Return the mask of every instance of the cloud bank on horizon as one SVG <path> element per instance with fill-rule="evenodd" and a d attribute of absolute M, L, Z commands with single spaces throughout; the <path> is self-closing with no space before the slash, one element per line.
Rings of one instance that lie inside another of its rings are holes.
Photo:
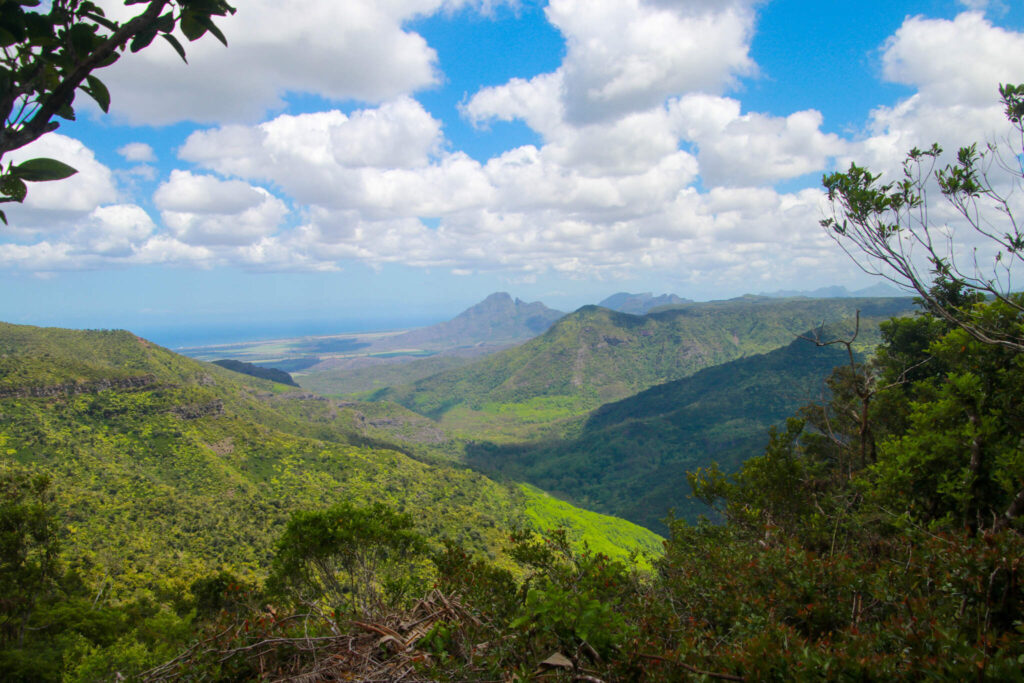
<path fill-rule="evenodd" d="M 0 234 L 0 270 L 31 273 L 153 265 L 279 271 L 332 271 L 356 263 L 438 269 L 458 274 L 495 273 L 520 283 L 559 277 L 613 279 L 643 270 L 674 272 L 676 280 L 747 292 L 793 282 L 826 284 L 856 269 L 818 226 L 824 210 L 820 174 L 856 162 L 895 174 L 910 147 L 991 139 L 1006 127 L 995 93 L 998 83 L 1024 81 L 1024 33 L 1000 25 L 1000 8 L 973 0 L 943 19 L 910 14 L 867 59 L 879 84 L 895 84 L 909 93 L 893 101 L 878 100 L 857 130 L 830 131 L 817 108 L 771 114 L 744 107 L 745 85 L 768 77 L 751 52 L 764 3 L 753 0 L 551 0 L 536 16 L 556 29 L 565 43 L 558 68 L 479 85 L 453 110 L 428 109 L 421 94 L 446 89 L 446 62 L 415 26 L 427 17 L 464 25 L 468 43 L 482 22 L 518 21 L 531 7 L 497 0 L 302 0 L 248 0 L 222 25 L 231 47 L 206 39 L 192 45 L 188 66 L 159 45 L 126 57 L 103 74 L 113 95 L 110 119 L 86 117 L 11 157 L 54 156 L 81 171 L 65 182 L 33 186 L 25 205 L 8 210 L 11 227 Z M 511 125 L 525 126 L 532 140 L 480 159 L 458 146 L 446 133 L 459 124 L 482 136 L 498 136 Z M 127 8 L 113 0 L 104 3 L 115 16 Z M 82 139 L 118 141 L 88 146 Z"/>

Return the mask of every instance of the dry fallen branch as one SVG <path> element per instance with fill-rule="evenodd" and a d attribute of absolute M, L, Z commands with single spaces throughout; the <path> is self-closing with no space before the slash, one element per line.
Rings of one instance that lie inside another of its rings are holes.
<path fill-rule="evenodd" d="M 339 681 L 361 681 L 369 683 L 420 683 L 428 680 L 418 673 L 420 666 L 431 663 L 431 654 L 417 649 L 417 644 L 438 623 L 482 625 L 479 619 L 463 606 L 457 598 L 433 591 L 407 612 L 391 615 L 374 622 L 351 621 L 350 625 L 359 631 L 355 633 L 315 637 L 310 636 L 261 638 L 239 645 L 244 636 L 237 623 L 194 645 L 174 659 L 144 673 L 139 679 L 150 683 L 177 680 L 185 673 L 210 661 L 224 664 L 240 658 L 258 670 L 261 679 L 293 683 L 305 683 Z M 485 648 L 487 644 L 477 644 L 472 651 Z M 233 647 L 224 646 L 225 641 L 233 643 Z"/>

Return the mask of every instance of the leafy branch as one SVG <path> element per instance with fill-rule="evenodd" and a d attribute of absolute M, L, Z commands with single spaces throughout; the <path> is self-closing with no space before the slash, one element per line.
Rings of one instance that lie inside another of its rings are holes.
<path fill-rule="evenodd" d="M 212 17 L 233 14 L 236 10 L 225 0 L 125 0 L 125 5 L 144 5 L 144 9 L 128 21 L 120 23 L 107 19 L 101 7 L 89 0 L 53 0 L 47 12 L 37 11 L 41 0 L 3 0 L 0 4 L 0 115 L 4 116 L 0 136 L 0 162 L 5 154 L 23 147 L 60 127 L 58 119 L 75 120 L 74 100 L 78 91 L 85 92 L 106 114 L 111 100 L 107 86 L 92 72 L 113 65 L 126 50 L 134 53 L 147 48 L 159 34 L 187 62 L 185 49 L 175 34 L 176 29 L 191 42 L 210 32 L 226 46 L 226 38 L 213 21 Z M 28 193 L 26 183 L 59 180 L 74 174 L 76 170 L 64 163 L 51 159 L 33 159 L 17 165 L 0 163 L 0 203 L 23 202 Z M 0 211 L 0 220 L 7 224 L 6 215 Z"/>
<path fill-rule="evenodd" d="M 943 148 L 934 143 L 930 149 L 911 149 L 904 162 L 902 180 L 882 183 L 882 176 L 853 163 L 846 173 L 832 173 L 822 178 L 834 213 L 820 223 L 861 269 L 916 292 L 929 310 L 980 342 L 1019 352 L 1024 351 L 1024 335 L 986 325 L 976 305 L 982 299 L 994 299 L 1019 312 L 1024 312 L 1021 303 L 1014 296 L 1013 272 L 1024 265 L 1024 230 L 1013 210 L 1012 194 L 1024 190 L 1024 85 L 1004 84 L 998 89 L 1014 134 L 1002 147 L 992 143 L 980 152 L 976 143 L 959 149 L 955 162 L 936 169 Z M 935 186 L 968 226 L 994 253 L 987 266 L 975 247 L 965 254 L 958 249 L 953 228 L 932 220 L 928 189 Z M 945 294 L 963 290 L 970 295 L 957 300 Z"/>

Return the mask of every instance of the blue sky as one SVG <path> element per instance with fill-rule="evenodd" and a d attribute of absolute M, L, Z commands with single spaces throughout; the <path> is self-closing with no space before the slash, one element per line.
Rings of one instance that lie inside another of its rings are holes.
<path fill-rule="evenodd" d="M 685 0 L 397 0 L 245 1 L 222 25 L 231 45 L 225 49 L 209 37 L 189 46 L 189 67 L 158 42 L 101 73 L 114 98 L 109 117 L 80 101 L 80 119 L 10 157 L 55 156 L 81 170 L 72 180 L 33 187 L 26 205 L 10 209 L 11 226 L 0 232 L 0 320 L 79 327 L 128 327 L 158 338 L 176 327 L 275 325 L 323 331 L 422 323 L 448 317 L 496 290 L 568 310 L 620 291 L 671 292 L 698 299 L 835 284 L 857 287 L 873 284 L 821 231 L 821 174 L 854 161 L 893 173 L 913 145 L 993 139 L 1005 130 L 996 97 L 997 83 L 1024 81 L 1024 10 L 1019 2 L 956 1 L 827 3 Z M 126 17 L 133 8 L 105 1 L 110 16 Z"/>

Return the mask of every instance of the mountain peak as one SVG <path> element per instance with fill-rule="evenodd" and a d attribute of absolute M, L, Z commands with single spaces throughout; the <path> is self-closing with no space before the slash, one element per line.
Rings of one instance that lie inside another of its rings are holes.
<path fill-rule="evenodd" d="M 551 309 L 540 302 L 527 303 L 504 292 L 495 292 L 476 304 L 468 308 L 451 320 L 428 327 L 412 331 L 394 338 L 392 342 L 410 346 L 449 348 L 482 344 L 506 344 L 524 341 L 544 332 L 550 325 L 563 316 L 562 312 Z"/>
<path fill-rule="evenodd" d="M 658 307 L 675 305 L 692 302 L 691 300 L 680 297 L 674 294 L 664 294 L 656 296 L 649 292 L 631 294 L 626 292 L 620 292 L 610 296 L 597 304 L 602 307 L 621 312 L 637 315 L 643 315 L 653 309 Z"/>

